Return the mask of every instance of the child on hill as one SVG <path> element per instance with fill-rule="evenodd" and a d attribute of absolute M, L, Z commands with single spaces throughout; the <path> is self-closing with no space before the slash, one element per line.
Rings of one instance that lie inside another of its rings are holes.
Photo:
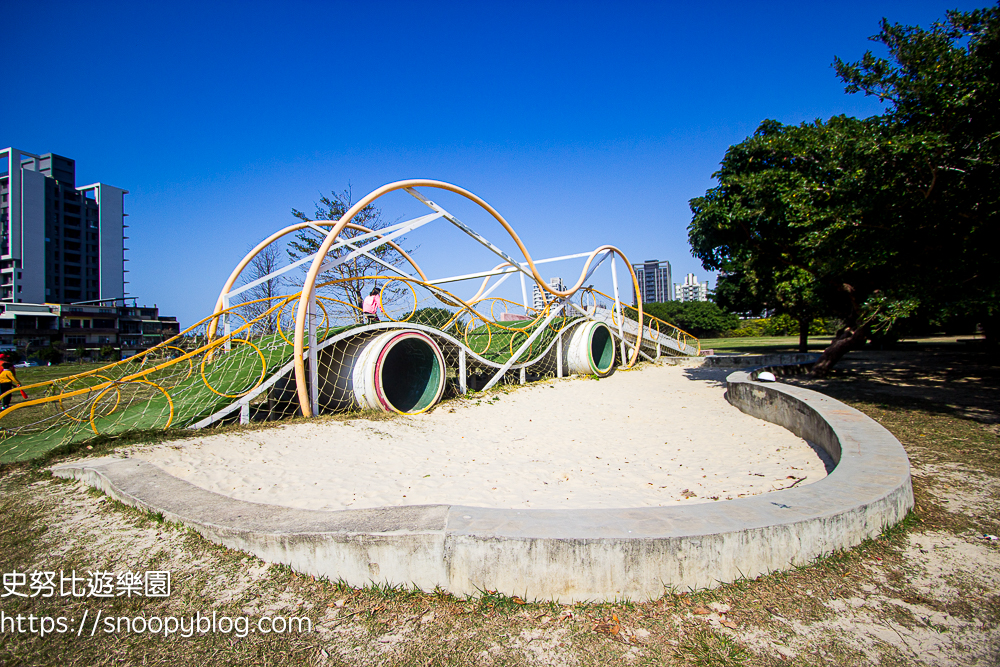
<path fill-rule="evenodd" d="M 0 373 L 0 394 L 3 394 L 2 403 L 3 409 L 7 409 L 10 405 L 12 397 L 12 391 L 15 386 L 21 386 L 14 373 L 12 365 L 9 361 L 5 361 L 2 365 L 3 369 Z"/>
<path fill-rule="evenodd" d="M 368 323 L 375 323 L 379 322 L 378 312 L 382 307 L 380 292 L 380 288 L 376 287 L 371 291 L 369 296 L 364 299 L 363 306 L 363 313 Z"/>

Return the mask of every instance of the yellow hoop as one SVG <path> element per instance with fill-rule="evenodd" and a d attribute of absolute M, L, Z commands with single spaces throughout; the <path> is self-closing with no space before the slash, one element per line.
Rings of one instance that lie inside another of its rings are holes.
<path fill-rule="evenodd" d="M 267 364 L 266 359 L 260 349 L 255 345 L 247 340 L 239 339 L 234 339 L 233 342 L 249 345 L 256 351 L 262 365 L 261 376 L 254 385 L 242 393 L 236 394 L 226 394 L 218 391 L 211 386 L 205 374 L 205 364 L 208 360 L 207 354 L 200 364 L 200 371 L 203 382 L 212 392 L 222 397 L 229 398 L 239 398 L 248 394 L 258 387 L 265 380 L 267 369 Z"/>
<path fill-rule="evenodd" d="M 167 389 L 174 388 L 191 377 L 193 373 L 193 361 L 189 356 L 186 360 L 189 366 L 187 373 L 173 385 L 168 387 L 163 382 L 157 382 L 157 384 Z M 187 354 L 183 349 L 175 346 L 166 346 L 159 349 L 170 349 L 178 351 L 182 357 Z M 155 376 L 156 371 L 152 372 Z M 233 339 L 237 341 L 241 339 Z M 166 368 L 161 370 L 167 370 Z"/>
<path fill-rule="evenodd" d="M 470 321 L 466 324 L 463 338 L 468 349 L 475 351 L 475 350 L 469 341 L 470 327 L 472 327 L 477 318 L 481 321 L 487 332 L 487 344 L 484 349 L 475 353 L 482 356 L 488 352 L 492 343 L 492 333 L 488 321 L 485 319 L 475 311 L 470 311 Z"/>
<path fill-rule="evenodd" d="M 114 387 L 117 391 L 120 384 L 139 383 L 150 385 L 163 393 L 167 400 L 169 409 L 168 420 L 162 430 L 167 430 L 172 422 L 174 414 L 174 408 L 172 399 L 167 391 L 156 383 L 140 379 L 129 381 L 125 383 L 116 383 L 106 388 L 95 400 L 91 408 L 90 421 L 90 425 L 95 435 L 100 435 L 95 422 L 96 417 L 95 412 L 97 404 L 102 396 L 108 391 Z"/>
<path fill-rule="evenodd" d="M 385 310 L 383 303 L 382 307 L 383 313 L 389 320 L 400 323 L 409 321 L 414 315 L 417 309 L 418 300 L 414 288 L 409 280 L 392 278 L 383 284 L 382 292 L 384 293 L 388 291 L 388 286 L 393 282 L 400 282 L 407 286 L 410 291 L 413 298 L 413 305 L 410 314 L 404 319 L 396 319 Z"/>
<path fill-rule="evenodd" d="M 301 294 L 289 297 L 287 301 L 278 308 L 276 319 L 277 331 L 286 344 L 294 346 L 294 343 L 286 336 L 281 323 L 284 310 L 289 304 L 297 301 L 301 298 Z M 321 299 L 343 303 L 338 300 L 327 297 L 321 297 L 317 295 L 316 301 L 318 305 L 323 313 L 323 317 L 318 328 L 323 328 L 324 324 L 328 325 L 329 321 L 328 314 L 321 300 Z"/>
<path fill-rule="evenodd" d="M 86 378 L 97 377 L 106 382 L 113 382 L 111 379 L 101 375 L 94 374 L 89 376 L 82 376 L 73 378 L 63 386 L 63 390 L 58 397 L 58 401 L 59 407 L 66 417 L 78 423 L 82 423 L 86 420 L 75 417 L 63 406 L 63 396 L 70 385 Z M 100 397 L 104 395 L 110 388 L 115 388 L 116 392 L 116 400 L 114 405 L 110 411 L 105 415 L 100 415 L 104 417 L 108 416 L 116 411 L 121 399 L 121 393 L 117 386 L 113 384 L 104 388 L 94 402 L 91 410 L 92 414 Z"/>

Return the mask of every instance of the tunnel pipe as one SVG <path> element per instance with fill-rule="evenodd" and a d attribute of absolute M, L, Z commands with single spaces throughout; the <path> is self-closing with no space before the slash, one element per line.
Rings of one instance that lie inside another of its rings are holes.
<path fill-rule="evenodd" d="M 411 330 L 393 330 L 370 338 L 361 336 L 348 340 L 345 345 L 326 348 L 320 352 L 319 401 L 322 407 L 330 409 L 347 409 L 352 407 L 405 414 L 419 414 L 429 409 L 439 401 L 445 388 L 446 368 L 441 349 L 434 340 L 422 332 Z"/>
<path fill-rule="evenodd" d="M 588 321 L 575 328 L 570 335 L 563 352 L 564 358 L 564 366 L 569 374 L 596 375 L 603 378 L 613 372 L 615 359 L 614 339 L 610 328 L 604 322 Z"/>
<path fill-rule="evenodd" d="M 327 253 L 341 232 L 363 208 L 385 194 L 400 189 L 426 186 L 453 192 L 477 204 L 493 216 L 509 234 L 524 256 L 527 266 L 540 289 L 558 297 L 567 298 L 576 293 L 587 279 L 590 265 L 601 252 L 609 251 L 621 256 L 628 268 L 636 295 L 640 291 L 637 279 L 628 258 L 619 249 L 612 246 L 602 246 L 596 249 L 588 256 L 577 283 L 564 291 L 555 290 L 543 280 L 526 248 L 507 221 L 489 204 L 474 194 L 457 186 L 439 181 L 424 179 L 411 179 L 388 184 L 376 189 L 354 204 L 340 219 L 321 244 L 304 281 L 302 294 L 296 314 L 293 361 L 297 391 L 303 416 L 312 416 L 305 367 L 305 326 L 309 302 L 315 288 L 317 278 Z M 643 328 L 640 326 L 629 364 L 634 364 L 638 359 L 641 346 Z M 643 322 L 642 299 L 637 303 L 638 321 Z"/>

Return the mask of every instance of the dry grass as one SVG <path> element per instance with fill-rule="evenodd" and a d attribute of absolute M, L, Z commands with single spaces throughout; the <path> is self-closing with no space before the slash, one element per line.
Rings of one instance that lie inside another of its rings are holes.
<path fill-rule="evenodd" d="M 788 665 L 993 665 L 1000 660 L 1000 547 L 982 536 L 1000 533 L 1000 437 L 992 430 L 997 404 L 989 405 L 996 368 L 989 360 L 973 358 L 946 365 L 932 354 L 923 363 L 880 369 L 874 357 L 859 358 L 822 386 L 872 416 L 901 439 L 912 460 L 917 508 L 903 524 L 856 548 L 792 570 L 696 592 L 670 591 L 658 600 L 566 605 L 519 600 L 487 591 L 469 599 L 376 585 L 360 589 L 309 577 L 209 543 L 189 531 L 114 502 L 75 483 L 54 480 L 38 467 L 7 466 L 1 479 L 0 563 L 3 570 L 169 570 L 175 580 L 169 599 L 98 600 L 2 598 L 2 612 L 82 618 L 82 614 L 139 615 L 247 614 L 253 623 L 263 615 L 308 615 L 314 627 L 312 633 L 235 637 L 218 633 L 188 638 L 130 634 L 67 636 L 0 633 L 0 664 L 138 665 L 215 664 L 252 665 Z M 961 370 L 978 381 L 967 383 L 968 391 L 941 390 L 948 400 L 933 403 L 935 377 L 954 377 Z"/>

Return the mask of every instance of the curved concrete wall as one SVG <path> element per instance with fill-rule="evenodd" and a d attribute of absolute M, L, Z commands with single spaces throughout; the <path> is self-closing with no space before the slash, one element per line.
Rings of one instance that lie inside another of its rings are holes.
<path fill-rule="evenodd" d="M 461 596 L 488 589 L 540 599 L 581 600 L 660 597 L 666 588 L 702 588 L 807 563 L 819 556 L 856 545 L 902 519 L 913 505 L 908 459 L 899 442 L 877 423 L 842 403 L 812 391 L 774 383 L 755 383 L 746 372 L 735 372 L 728 377 L 727 399 L 742 411 L 779 424 L 825 448 L 838 464 L 829 476 L 813 484 L 742 499 L 684 506 L 588 510 L 514 510 L 444 505 L 318 512 L 231 500 L 181 481 L 146 463 L 127 459 L 86 460 L 53 468 L 53 475 L 79 478 L 125 503 L 161 513 L 169 520 L 184 523 L 214 541 L 317 576 L 339 577 L 357 586 L 374 581 L 444 589 Z"/>

